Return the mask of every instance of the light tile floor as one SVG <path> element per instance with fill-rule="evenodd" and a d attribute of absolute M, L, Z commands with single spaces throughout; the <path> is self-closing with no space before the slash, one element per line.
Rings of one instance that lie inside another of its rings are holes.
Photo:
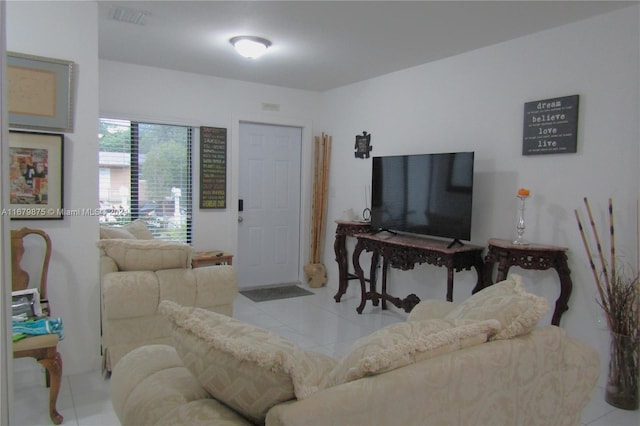
<path fill-rule="evenodd" d="M 234 306 L 234 317 L 273 331 L 308 349 L 338 357 L 343 355 L 355 340 L 377 329 L 405 319 L 407 314 L 393 310 L 382 311 L 368 305 L 361 316 L 354 311 L 360 300 L 351 285 L 350 291 L 342 298 L 341 304 L 333 301 L 334 288 L 310 289 L 316 294 L 295 298 L 275 301 L 255 303 L 239 294 Z M 64 377 L 58 403 L 58 409 L 65 419 L 63 425 L 94 426 L 119 425 L 118 420 L 111 406 L 109 392 L 109 381 L 98 371 Z M 14 361 L 14 425 L 50 425 L 47 411 L 48 391 L 43 385 L 43 373 L 33 360 L 22 359 Z M 604 390 L 600 386 L 594 390 L 591 401 L 583 413 L 583 425 L 596 426 L 623 426 L 640 425 L 640 411 L 628 411 L 616 409 L 603 401 Z"/>

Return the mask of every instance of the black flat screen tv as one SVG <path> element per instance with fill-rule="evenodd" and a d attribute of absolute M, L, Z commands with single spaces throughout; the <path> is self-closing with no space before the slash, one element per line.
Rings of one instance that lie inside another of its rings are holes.
<path fill-rule="evenodd" d="M 371 197 L 371 226 L 374 231 L 397 231 L 452 239 L 454 243 L 463 240 L 470 240 L 471 228 L 474 166 L 474 152 L 456 152 L 410 155 L 373 157 Z"/>

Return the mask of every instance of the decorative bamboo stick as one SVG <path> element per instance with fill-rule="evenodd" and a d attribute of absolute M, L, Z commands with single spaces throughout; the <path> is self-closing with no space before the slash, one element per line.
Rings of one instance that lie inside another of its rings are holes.
<path fill-rule="evenodd" d="M 321 238 L 322 208 L 323 201 L 322 198 L 323 164 L 324 148 L 323 149 L 324 140 L 323 142 L 324 134 L 319 138 L 318 147 L 318 177 L 316 199 L 316 240 L 315 242 L 316 246 L 312 263 L 318 263 L 320 255 L 320 242 Z"/>
<path fill-rule="evenodd" d="M 322 226 L 323 232 L 323 236 L 326 228 L 328 205 L 329 182 L 330 172 L 331 155 L 332 147 L 332 137 L 327 135 L 327 146 L 325 160 L 324 190 L 323 191 L 324 196 L 323 207 L 323 222 Z"/>
<path fill-rule="evenodd" d="M 577 220 L 580 233 L 583 242 L 589 261 L 590 266 L 594 276 L 594 278 L 601 302 L 605 300 L 604 292 L 597 270 L 593 261 L 593 257 L 592 255 L 587 241 L 579 214 L 577 210 L 574 210 L 574 213 Z M 603 305 L 603 309 L 605 309 L 605 316 L 608 324 L 611 330 L 610 317 L 605 307 Z"/>
<path fill-rule="evenodd" d="M 317 258 L 317 238 L 318 234 L 317 230 L 318 216 L 317 210 L 319 186 L 319 149 L 320 141 L 318 135 L 314 139 L 314 171 L 312 195 L 312 207 L 311 232 L 310 263 L 315 263 L 315 259 Z"/>
<path fill-rule="evenodd" d="M 616 283 L 616 267 L 615 244 L 615 239 L 614 224 L 612 199 L 610 197 L 608 201 L 609 202 L 609 206 L 610 240 L 610 251 L 611 259 L 610 263 L 611 271 L 611 283 Z"/>
<path fill-rule="evenodd" d="M 326 148 L 326 138 L 323 132 L 321 139 L 319 169 L 319 185 L 317 213 L 318 214 L 317 233 L 317 243 L 316 258 L 314 259 L 314 263 L 320 263 L 321 251 L 321 244 L 323 232 L 324 210 L 323 206 L 325 202 L 324 197 L 325 162 Z"/>
<path fill-rule="evenodd" d="M 590 222 L 593 232 L 596 243 L 596 246 L 601 263 L 604 277 L 605 287 L 608 290 L 611 286 L 606 263 L 604 257 L 599 237 L 597 230 L 591 211 L 589 203 L 587 198 L 585 196 L 584 201 Z"/>
<path fill-rule="evenodd" d="M 331 137 L 322 133 L 322 160 L 320 194 L 320 204 L 319 208 L 320 212 L 320 217 L 318 229 L 319 234 L 318 237 L 318 247 L 316 263 L 320 263 L 322 236 L 323 236 L 326 222 L 328 186 L 331 145 Z"/>

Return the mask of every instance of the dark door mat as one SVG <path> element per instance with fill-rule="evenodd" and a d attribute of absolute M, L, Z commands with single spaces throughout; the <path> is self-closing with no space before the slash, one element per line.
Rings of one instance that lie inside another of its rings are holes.
<path fill-rule="evenodd" d="M 240 291 L 240 293 L 254 302 L 258 302 L 282 299 L 310 295 L 314 294 L 314 293 L 298 286 L 294 285 L 287 285 L 283 286 L 271 287 Z"/>

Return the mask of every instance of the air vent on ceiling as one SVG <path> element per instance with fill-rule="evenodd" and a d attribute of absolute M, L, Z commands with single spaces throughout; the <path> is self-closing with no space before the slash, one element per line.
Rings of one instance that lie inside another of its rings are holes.
<path fill-rule="evenodd" d="M 138 25 L 145 25 L 148 17 L 152 14 L 148 11 L 144 11 L 130 8 L 120 7 L 113 7 L 110 11 L 110 18 L 116 21 L 128 23 Z"/>

